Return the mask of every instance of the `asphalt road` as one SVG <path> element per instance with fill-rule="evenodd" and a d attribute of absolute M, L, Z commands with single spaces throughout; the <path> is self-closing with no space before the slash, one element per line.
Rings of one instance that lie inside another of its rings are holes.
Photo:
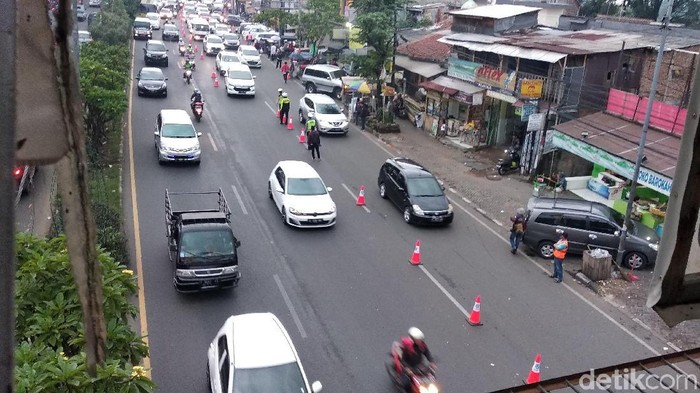
<path fill-rule="evenodd" d="M 130 210 L 132 193 L 136 191 L 137 219 L 140 245 L 145 297 L 153 379 L 161 392 L 206 392 L 205 368 L 207 347 L 224 320 L 234 313 L 273 311 L 285 325 L 295 343 L 310 380 L 321 380 L 327 392 L 394 392 L 383 366 L 391 344 L 411 326 L 421 327 L 439 363 L 438 377 L 444 392 L 482 392 L 519 384 L 529 371 L 536 353 L 543 353 L 542 378 L 547 378 L 651 355 L 664 345 L 639 333 L 639 340 L 614 321 L 628 321 L 605 304 L 554 282 L 536 265 L 521 255 L 513 256 L 495 226 L 461 209 L 456 195 L 456 221 L 448 228 L 423 228 L 406 225 L 396 207 L 378 197 L 376 182 L 378 170 L 391 153 L 372 137 L 353 128 L 346 137 L 323 137 L 321 151 L 324 160 L 311 162 L 310 155 L 297 140 L 299 125 L 289 132 L 273 115 L 278 87 L 284 87 L 292 99 L 292 112 L 296 114 L 304 89 L 294 81 L 284 85 L 280 74 L 267 59 L 261 70 L 252 70 L 257 77 L 257 97 L 250 99 L 227 98 L 222 79 L 215 89 L 210 75 L 214 67 L 214 57 L 198 60 L 194 80 L 206 99 L 205 117 L 196 127 L 202 133 L 202 166 L 158 166 L 153 141 L 154 121 L 160 108 L 188 109 L 192 87 L 184 85 L 176 43 L 165 43 L 171 50 L 167 99 L 138 97 L 132 90 L 131 122 L 133 139 L 133 160 L 125 166 L 125 202 Z M 168 260 L 164 221 L 164 190 L 179 191 L 215 190 L 221 186 L 233 211 L 233 229 L 242 242 L 240 251 L 241 283 L 235 290 L 191 295 L 177 294 L 172 285 L 172 268 Z M 267 179 L 273 166 L 282 159 L 309 160 L 333 190 L 332 195 L 338 207 L 338 226 L 328 230 L 297 230 L 284 227 L 273 203 L 267 197 Z M 476 295 L 482 297 L 482 327 L 467 326 L 462 309 L 471 310 Z M 416 239 L 421 239 L 423 267 L 411 266 L 408 262 Z M 366 188 L 367 210 L 355 205 L 356 192 L 363 183 Z M 134 72 L 143 67 L 142 41 L 135 44 Z M 135 189 L 128 182 L 133 169 Z"/>

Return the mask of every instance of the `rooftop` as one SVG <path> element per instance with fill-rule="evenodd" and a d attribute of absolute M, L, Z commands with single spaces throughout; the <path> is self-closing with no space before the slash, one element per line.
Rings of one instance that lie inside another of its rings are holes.
<path fill-rule="evenodd" d="M 400 45 L 397 49 L 397 53 L 408 56 L 411 60 L 416 60 L 436 62 L 442 62 L 446 61 L 450 53 L 451 49 L 450 45 L 437 41 L 441 38 L 449 34 L 450 30 L 444 30 L 439 32 L 431 34 L 417 40 Z"/>
<path fill-rule="evenodd" d="M 480 6 L 475 8 L 462 10 L 451 11 L 450 14 L 454 16 L 461 16 L 478 18 L 497 19 L 501 19 L 508 18 L 523 14 L 539 11 L 541 8 L 520 5 L 500 4 L 493 5 Z"/>

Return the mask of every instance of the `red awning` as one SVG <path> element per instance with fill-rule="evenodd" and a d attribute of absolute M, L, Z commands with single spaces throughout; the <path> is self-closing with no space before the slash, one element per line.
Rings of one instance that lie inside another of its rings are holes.
<path fill-rule="evenodd" d="M 429 90 L 431 90 L 442 93 L 445 93 L 451 96 L 457 93 L 459 90 L 454 89 L 434 82 L 435 81 L 425 81 L 420 84 L 420 86 L 425 88 Z"/>

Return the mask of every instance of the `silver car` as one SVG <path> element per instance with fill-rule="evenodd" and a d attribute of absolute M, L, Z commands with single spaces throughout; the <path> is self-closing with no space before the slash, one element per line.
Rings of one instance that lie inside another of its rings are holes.
<path fill-rule="evenodd" d="M 349 123 L 347 118 L 337 103 L 329 96 L 322 94 L 307 94 L 300 100 L 299 107 L 299 123 L 305 123 L 312 111 L 316 120 L 316 125 L 319 132 L 326 134 L 348 134 Z"/>
<path fill-rule="evenodd" d="M 201 160 L 201 151 L 199 138 L 202 134 L 197 132 L 189 116 L 186 111 L 177 109 L 165 109 L 160 111 L 157 118 L 154 143 L 157 153 L 159 165 L 168 162 L 192 162 L 199 165 Z"/>
<path fill-rule="evenodd" d="M 318 65 L 310 65 L 305 68 L 302 76 L 301 77 L 301 82 L 308 94 L 309 93 L 323 92 L 332 94 L 336 99 L 342 99 L 343 83 L 341 79 L 346 73 L 339 67 L 331 65 L 320 64 Z"/>

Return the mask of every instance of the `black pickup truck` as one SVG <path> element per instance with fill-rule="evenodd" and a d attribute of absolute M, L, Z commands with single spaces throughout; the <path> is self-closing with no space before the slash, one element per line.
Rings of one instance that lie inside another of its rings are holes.
<path fill-rule="evenodd" d="M 220 187 L 218 191 L 198 192 L 170 192 L 165 189 L 165 219 L 170 261 L 174 263 L 173 283 L 178 292 L 193 292 L 212 289 L 234 288 L 240 279 L 237 248 L 241 245 L 231 229 L 231 211 Z M 212 200 L 211 208 L 186 209 L 174 207 L 171 199 L 177 199 L 181 206 L 185 206 L 187 201 L 196 206 L 201 206 L 203 201 L 207 197 Z M 216 205 L 212 201 L 216 197 Z"/>

